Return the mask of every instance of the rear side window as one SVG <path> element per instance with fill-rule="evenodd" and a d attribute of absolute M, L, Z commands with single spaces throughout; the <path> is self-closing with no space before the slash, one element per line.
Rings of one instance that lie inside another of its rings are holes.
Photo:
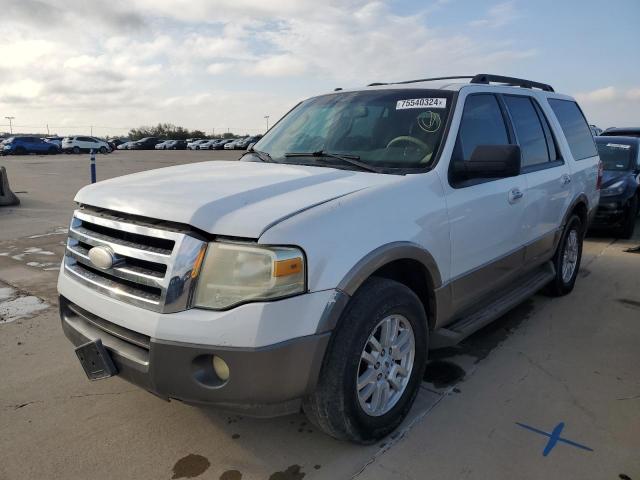
<path fill-rule="evenodd" d="M 582 112 L 576 103 L 572 101 L 556 99 L 549 99 L 548 101 L 560 124 L 569 145 L 572 155 L 575 160 L 580 160 L 597 155 L 596 147 L 587 122 Z"/>
<path fill-rule="evenodd" d="M 550 160 L 544 131 L 538 115 L 530 98 L 521 96 L 503 96 L 511 117 L 518 142 L 521 148 L 522 156 L 522 168 L 529 166 L 548 162 Z"/>
<path fill-rule="evenodd" d="M 492 94 L 480 94 L 467 97 L 463 112 L 456 146 L 455 161 L 468 161 L 477 145 L 504 145 L 510 143 L 502 112 L 496 97 Z"/>

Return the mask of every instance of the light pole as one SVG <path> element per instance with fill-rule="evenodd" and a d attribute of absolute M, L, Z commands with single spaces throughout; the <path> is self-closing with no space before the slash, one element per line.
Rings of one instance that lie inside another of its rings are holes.
<path fill-rule="evenodd" d="M 13 116 L 6 116 L 5 118 L 9 120 L 10 132 L 12 135 L 12 120 L 16 118 Z"/>
<path fill-rule="evenodd" d="M 266 120 L 266 131 L 268 131 L 269 127 L 269 117 L 270 117 L 269 115 L 265 115 L 264 117 Z"/>

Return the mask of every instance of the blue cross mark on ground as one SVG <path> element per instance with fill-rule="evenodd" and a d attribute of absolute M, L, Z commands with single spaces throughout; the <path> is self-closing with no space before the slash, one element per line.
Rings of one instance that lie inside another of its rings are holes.
<path fill-rule="evenodd" d="M 563 438 L 560 436 L 565 424 L 562 422 L 555 426 L 551 433 L 546 432 L 522 423 L 515 422 L 518 426 L 542 435 L 548 437 L 549 439 L 543 451 L 543 456 L 547 456 L 559 441 L 578 448 L 589 451 L 594 451 L 591 448 L 573 441 Z"/>

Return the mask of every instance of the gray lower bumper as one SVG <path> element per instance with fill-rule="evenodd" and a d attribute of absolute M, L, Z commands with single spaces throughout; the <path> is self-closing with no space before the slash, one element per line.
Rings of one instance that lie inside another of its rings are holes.
<path fill-rule="evenodd" d="M 80 308 L 61 296 L 59 301 L 63 332 L 75 346 L 100 338 L 111 355 L 119 376 L 165 399 L 175 399 L 194 404 L 209 404 L 260 415 L 274 415 L 288 412 L 299 407 L 299 399 L 312 392 L 315 387 L 330 334 L 326 333 L 304 337 L 261 348 L 231 348 L 172 342 L 150 338 L 115 325 Z M 213 370 L 212 359 L 214 355 L 223 359 L 229 367 L 230 375 L 226 382 L 221 381 Z"/>

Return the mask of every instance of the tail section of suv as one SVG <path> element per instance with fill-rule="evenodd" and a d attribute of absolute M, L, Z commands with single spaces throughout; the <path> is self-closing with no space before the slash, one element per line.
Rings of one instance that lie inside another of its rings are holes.
<path fill-rule="evenodd" d="M 301 405 L 312 422 L 333 437 L 366 443 L 385 436 L 400 424 L 415 399 L 430 349 L 455 344 L 542 288 L 552 295 L 567 295 L 574 287 L 580 265 L 584 234 L 598 204 L 602 170 L 592 135 L 580 108 L 571 97 L 555 93 L 548 84 L 484 74 L 466 78 L 425 79 L 329 93 L 305 100 L 284 117 L 237 162 L 202 162 L 135 174 L 88 186 L 79 192 L 58 284 L 63 328 L 91 379 L 117 375 L 162 397 L 195 404 L 210 404 L 250 412 L 259 407 L 270 415 L 298 411 Z"/>

